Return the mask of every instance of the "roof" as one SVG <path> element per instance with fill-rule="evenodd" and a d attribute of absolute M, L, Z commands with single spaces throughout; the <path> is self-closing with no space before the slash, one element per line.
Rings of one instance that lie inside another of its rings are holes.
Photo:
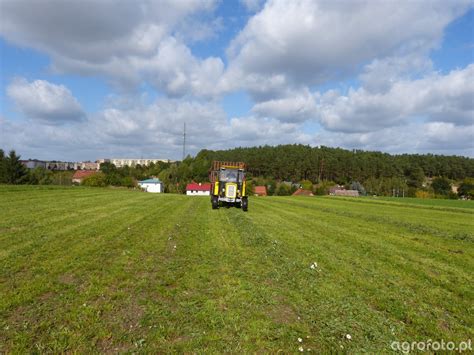
<path fill-rule="evenodd" d="M 93 175 L 97 173 L 97 171 L 89 170 L 77 170 L 74 174 L 72 178 L 73 179 L 83 179 L 89 176 Z"/>
<path fill-rule="evenodd" d="M 151 179 L 147 179 L 140 181 L 139 182 L 139 183 L 154 184 L 158 184 L 162 182 L 157 178 L 149 178 Z"/>
<path fill-rule="evenodd" d="M 359 194 L 358 190 L 335 190 L 335 192 L 334 192 L 336 196 L 351 196 L 355 197 L 359 196 Z"/>
<path fill-rule="evenodd" d="M 255 186 L 254 189 L 254 193 L 257 194 L 261 195 L 265 195 L 267 194 L 266 187 L 264 186 Z"/>
<path fill-rule="evenodd" d="M 314 196 L 312 192 L 313 191 L 302 189 L 298 189 L 291 195 L 296 196 Z"/>
<path fill-rule="evenodd" d="M 186 189 L 186 191 L 210 191 L 211 188 L 211 184 L 209 183 L 196 183 L 195 182 L 187 184 Z"/>

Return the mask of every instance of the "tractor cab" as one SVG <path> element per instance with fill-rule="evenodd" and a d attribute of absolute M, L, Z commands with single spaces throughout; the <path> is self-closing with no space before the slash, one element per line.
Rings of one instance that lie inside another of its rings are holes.
<path fill-rule="evenodd" d="M 245 163 L 239 162 L 226 162 L 214 161 L 213 164 L 210 175 L 210 179 L 212 183 L 211 190 L 211 201 L 213 209 L 217 209 L 222 205 L 232 205 L 237 207 L 241 207 L 246 212 L 248 208 L 248 200 L 246 192 L 245 171 Z"/>

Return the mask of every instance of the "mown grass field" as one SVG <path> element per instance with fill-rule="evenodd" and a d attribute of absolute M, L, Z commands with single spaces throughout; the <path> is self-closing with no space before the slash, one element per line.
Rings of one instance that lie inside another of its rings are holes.
<path fill-rule="evenodd" d="M 0 352 L 272 352 L 299 353 L 299 347 L 315 352 L 328 350 L 390 352 L 391 341 L 422 341 L 431 340 L 462 341 L 474 338 L 474 212 L 471 201 L 417 203 L 412 200 L 357 199 L 322 197 L 283 197 L 251 198 L 248 214 L 236 208 L 212 210 L 208 198 L 150 194 L 124 190 L 74 188 L 0 187 Z M 317 268 L 309 268 L 316 261 Z"/>

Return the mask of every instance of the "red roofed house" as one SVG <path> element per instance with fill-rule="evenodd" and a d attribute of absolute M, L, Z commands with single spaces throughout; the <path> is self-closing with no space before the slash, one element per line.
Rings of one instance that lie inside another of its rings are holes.
<path fill-rule="evenodd" d="M 291 195 L 296 196 L 314 196 L 312 192 L 313 191 L 302 189 L 301 188 L 297 190 Z"/>
<path fill-rule="evenodd" d="M 72 182 L 74 183 L 81 184 L 84 178 L 88 177 L 97 173 L 97 171 L 91 170 L 76 170 L 72 178 Z"/>
<path fill-rule="evenodd" d="M 186 195 L 195 196 L 210 196 L 211 183 L 196 183 L 194 182 L 186 185 Z"/>
<path fill-rule="evenodd" d="M 257 196 L 267 196 L 266 186 L 255 186 L 254 191 L 254 195 Z"/>

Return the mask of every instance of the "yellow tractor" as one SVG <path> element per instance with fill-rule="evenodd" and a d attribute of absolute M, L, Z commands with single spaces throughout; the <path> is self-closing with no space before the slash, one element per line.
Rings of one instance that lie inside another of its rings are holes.
<path fill-rule="evenodd" d="M 215 209 L 222 205 L 232 206 L 232 205 L 240 208 L 244 211 L 248 211 L 248 197 L 246 187 L 245 171 L 246 167 L 245 163 L 241 162 L 236 162 L 214 161 L 210 172 L 211 190 L 211 198 L 212 208 Z"/>

